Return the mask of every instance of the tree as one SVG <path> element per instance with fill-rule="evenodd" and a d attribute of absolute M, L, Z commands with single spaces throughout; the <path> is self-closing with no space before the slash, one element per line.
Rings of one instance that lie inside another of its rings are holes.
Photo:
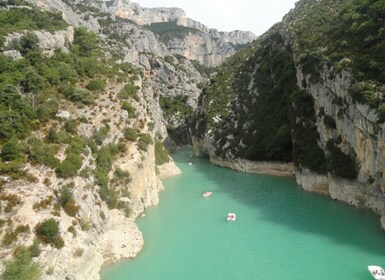
<path fill-rule="evenodd" d="M 13 137 L 4 144 L 1 150 L 1 158 L 5 161 L 11 161 L 19 157 L 20 151 L 20 146 L 17 139 Z"/>
<path fill-rule="evenodd" d="M 20 52 L 23 56 L 27 54 L 28 52 L 37 50 L 39 47 L 38 42 L 39 44 L 39 41 L 37 37 L 34 33 L 30 32 L 28 32 L 20 38 Z"/>
<path fill-rule="evenodd" d="M 86 57 L 91 56 L 93 51 L 97 49 L 98 49 L 98 39 L 95 33 L 94 33 L 87 31 L 87 29 L 83 27 L 80 27 L 75 29 L 75 35 L 73 43 L 73 47 L 75 51 L 77 51 L 80 56 L 82 56 Z"/>

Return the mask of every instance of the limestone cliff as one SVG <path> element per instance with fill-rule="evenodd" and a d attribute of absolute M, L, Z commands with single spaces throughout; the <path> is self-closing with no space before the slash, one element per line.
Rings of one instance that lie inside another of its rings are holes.
<path fill-rule="evenodd" d="M 14 79 L 2 80 L 0 88 L 1 112 L 10 117 L 1 123 L 0 198 L 0 238 L 2 245 L 0 252 L 0 273 L 5 271 L 7 262 L 12 259 L 14 250 L 19 246 L 36 249 L 32 255 L 34 261 L 41 267 L 42 279 L 99 279 L 99 272 L 103 264 L 135 256 L 143 247 L 143 238 L 135 223 L 135 219 L 147 208 L 158 203 L 158 192 L 164 189 L 160 180 L 181 173 L 172 161 L 155 164 L 159 151 L 155 148 L 167 138 L 166 122 L 159 104 L 159 96 L 188 95 L 189 106 L 196 106 L 198 90 L 197 84 L 204 79 L 188 60 L 174 58 L 164 45 L 155 38 L 153 33 L 132 24 L 112 21 L 108 30 L 105 15 L 100 13 L 105 7 L 96 2 L 92 5 L 83 1 L 70 3 L 59 1 L 30 1 L 40 8 L 54 13 L 42 13 L 32 8 L 15 7 L 16 20 L 21 21 L 25 18 L 40 17 L 47 21 L 37 30 L 22 30 L 9 33 L 2 42 L 1 58 L 9 67 L 2 72 Z M 48 234 L 44 226 L 49 224 L 55 233 L 55 239 L 50 241 L 41 236 Z M 58 9 L 69 26 L 56 30 L 64 24 L 56 25 Z M 4 144 L 15 143 L 16 153 L 8 156 Z M 114 31 L 122 33 L 123 37 L 116 40 Z M 44 30 L 51 25 L 56 29 L 52 31 Z M 24 8 L 22 17 L 16 10 Z M 90 33 L 83 26 L 99 33 Z"/>
<path fill-rule="evenodd" d="M 256 37 L 253 33 L 243 31 L 221 32 L 210 28 L 192 19 L 188 18 L 186 14 L 182 9 L 176 8 L 144 8 L 135 3 L 127 0 L 110 1 L 108 9 L 111 13 L 118 17 L 132 20 L 136 24 L 144 26 L 159 25 L 164 27 L 167 23 L 176 25 L 169 30 L 174 32 L 178 26 L 187 28 L 183 30 L 184 34 L 179 36 L 174 36 L 163 40 L 170 51 L 175 54 L 182 55 L 188 59 L 192 60 L 196 60 L 203 64 L 211 66 L 216 66 L 222 63 L 228 57 L 236 52 L 236 50 L 247 44 L 252 42 Z"/>
<path fill-rule="evenodd" d="M 297 180 L 305 189 L 328 194 L 332 198 L 360 207 L 368 208 L 380 215 L 383 226 L 385 211 L 385 187 L 383 175 L 385 171 L 384 134 L 384 78 L 382 74 L 384 69 L 382 53 L 385 49 L 385 43 L 380 33 L 383 22 L 382 12 L 376 8 L 380 1 L 361 3 L 350 1 L 308 1 L 298 1 L 295 8 L 285 18 L 260 37 L 251 47 L 238 53 L 227 61 L 215 77 L 210 80 L 210 85 L 204 89 L 199 101 L 195 124 L 192 128 L 193 142 L 199 153 L 208 155 L 212 159 L 232 162 L 229 166 L 236 167 L 236 162 L 242 159 L 257 161 L 295 162 Z M 366 25 L 373 17 L 378 18 L 370 26 Z M 370 15 L 363 12 L 370 9 Z"/>

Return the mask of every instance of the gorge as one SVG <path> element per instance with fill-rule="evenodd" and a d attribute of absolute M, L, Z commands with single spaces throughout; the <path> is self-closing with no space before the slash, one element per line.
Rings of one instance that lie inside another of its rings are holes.
<path fill-rule="evenodd" d="M 246 172 L 258 172 L 279 175 L 295 175 L 297 182 L 306 190 L 322 193 L 357 207 L 368 208 L 381 217 L 381 224 L 385 229 L 385 183 L 383 175 L 385 166 L 384 137 L 385 43 L 384 38 L 385 4 L 383 0 L 356 1 L 352 0 L 302 0 L 278 23 L 258 38 L 252 33 L 243 31 L 219 32 L 191 19 L 180 9 L 144 8 L 127 0 L 98 1 L 94 0 L 0 0 L 0 31 L 0 150 L 0 272 L 6 276 L 11 266 L 26 258 L 31 279 L 99 279 L 101 265 L 137 255 L 143 245 L 143 238 L 134 221 L 147 208 L 158 203 L 158 192 L 164 188 L 160 180 L 180 173 L 166 151 L 193 144 L 196 154 L 209 157 L 212 163 Z"/>

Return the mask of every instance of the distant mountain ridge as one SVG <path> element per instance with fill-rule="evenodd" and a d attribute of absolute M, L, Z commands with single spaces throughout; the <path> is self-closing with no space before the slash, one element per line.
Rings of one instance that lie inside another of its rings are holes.
<path fill-rule="evenodd" d="M 249 31 L 241 31 L 237 30 L 229 32 L 221 32 L 215 29 L 211 29 L 205 25 L 199 22 L 187 17 L 185 11 L 179 8 L 145 8 L 128 0 L 114 0 L 107 2 L 108 11 L 118 17 L 129 19 L 139 25 L 148 25 L 166 23 L 174 23 L 179 26 L 195 29 L 200 32 L 193 33 L 186 31 L 186 36 L 179 38 L 175 38 L 165 43 L 173 53 L 185 56 L 186 58 L 199 61 L 201 63 L 211 66 L 216 66 L 222 63 L 224 59 L 235 53 L 241 47 L 254 41 L 258 36 Z"/>

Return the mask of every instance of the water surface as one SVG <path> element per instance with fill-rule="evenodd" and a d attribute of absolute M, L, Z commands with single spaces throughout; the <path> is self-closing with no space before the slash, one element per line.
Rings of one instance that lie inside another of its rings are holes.
<path fill-rule="evenodd" d="M 184 150 L 173 155 L 175 162 L 184 174 L 164 181 L 166 190 L 160 194 L 160 204 L 147 210 L 145 217 L 138 219 L 138 224 L 144 236 L 145 245 L 143 250 L 135 259 L 118 263 L 104 270 L 101 275 L 103 280 L 152 280 L 156 279 L 175 280 L 268 280 L 272 279 L 291 280 L 359 280 L 372 279 L 367 270 L 367 265 L 374 264 L 385 266 L 385 233 L 380 229 L 379 218 L 368 211 L 355 208 L 319 195 L 303 191 L 291 178 L 287 178 L 241 173 L 211 165 L 207 160 L 193 157 L 191 150 Z M 237 219 L 234 223 L 226 221 L 227 212 L 237 213 Z M 213 195 L 206 199 L 201 198 L 202 191 L 212 191 Z"/>

